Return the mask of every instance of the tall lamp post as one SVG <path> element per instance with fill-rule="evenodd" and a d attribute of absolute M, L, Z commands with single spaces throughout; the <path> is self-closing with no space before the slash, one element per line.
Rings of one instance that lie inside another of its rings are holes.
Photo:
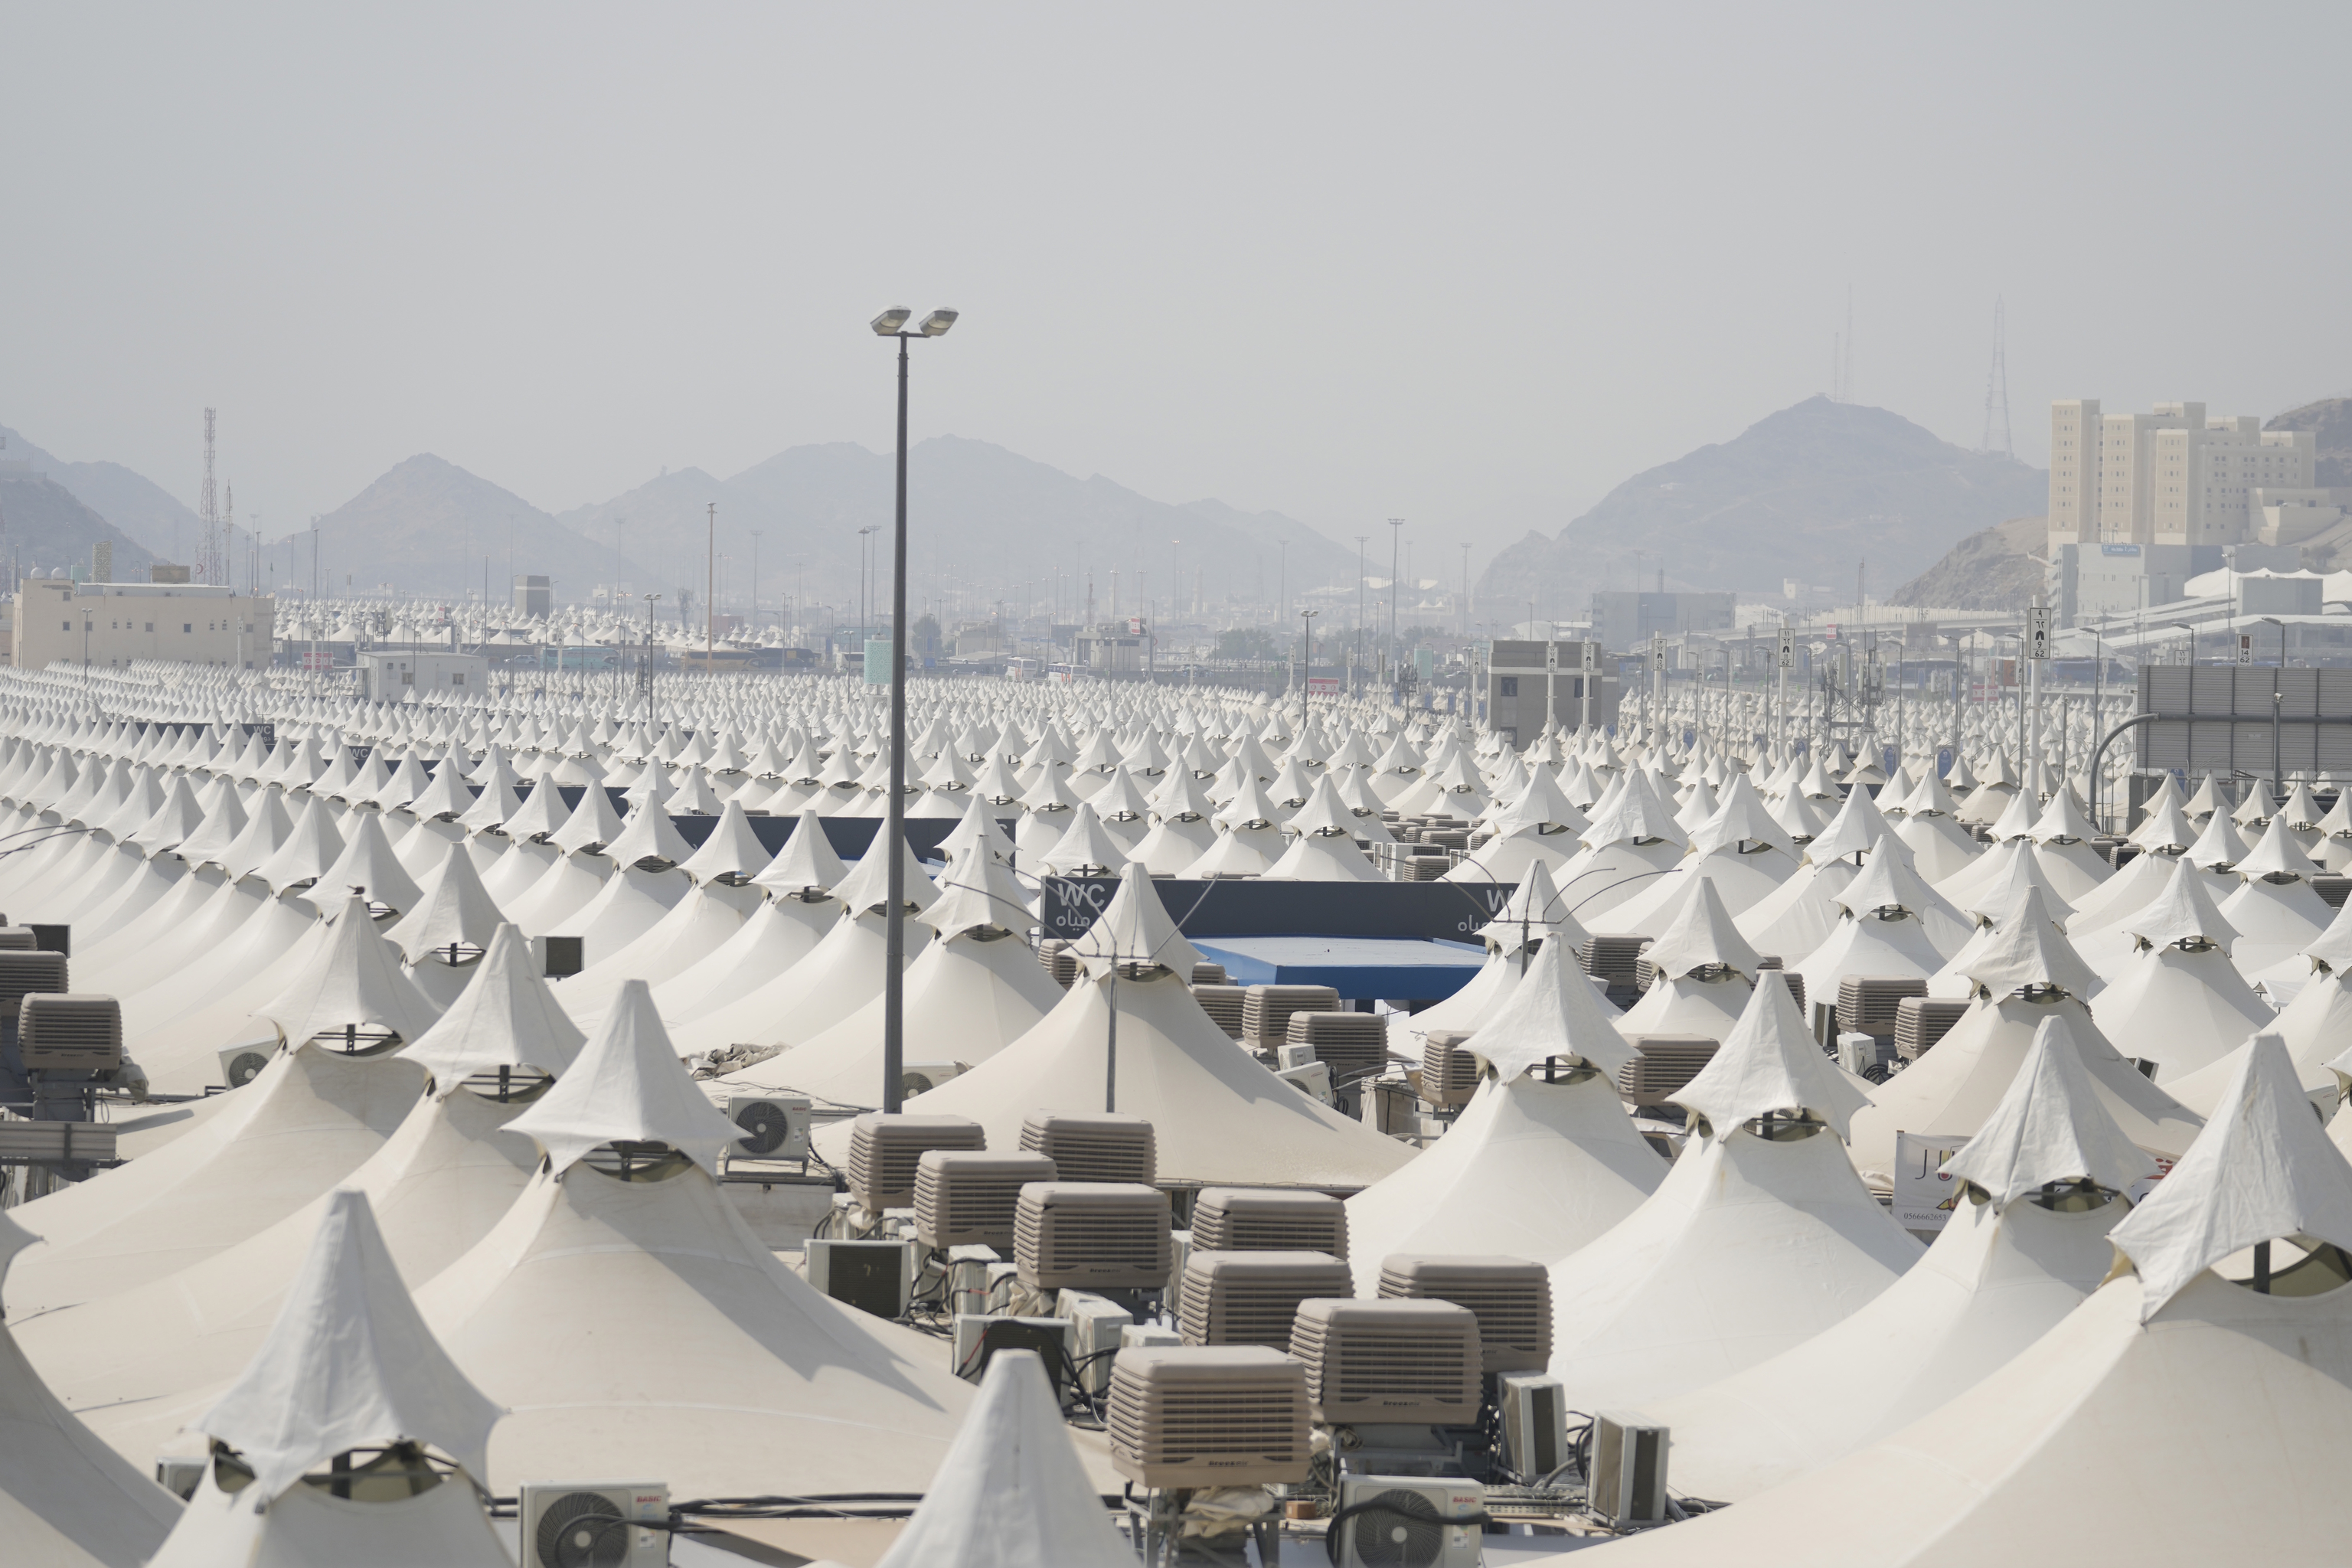
<path fill-rule="evenodd" d="M 2284 795 L 2282 754 L 2282 737 L 2284 670 L 2285 667 L 2287 629 L 2282 620 L 2273 616 L 2260 616 L 2259 621 L 2277 626 L 2279 633 L 2279 673 L 2273 678 L 2273 793 L 2274 805 L 2282 803 Z"/>
<path fill-rule="evenodd" d="M 1303 609 L 1300 613 L 1302 620 L 1302 660 L 1300 673 L 1300 689 L 1303 713 L 1311 713 L 1312 651 L 1311 622 L 1319 612 L 1313 609 Z"/>
<path fill-rule="evenodd" d="M 898 341 L 898 403 L 890 688 L 890 758 L 887 819 L 880 851 L 887 855 L 887 921 L 882 1106 L 884 1113 L 897 1113 L 903 1104 L 905 904 L 904 866 L 907 624 L 907 484 L 908 342 L 912 337 L 936 338 L 949 331 L 959 316 L 955 310 L 935 310 L 912 332 L 906 329 L 913 312 L 893 308 L 873 320 L 874 332 Z"/>
<path fill-rule="evenodd" d="M 1402 638 L 1398 615 L 1399 552 L 1401 548 L 1401 531 L 1405 519 L 1393 517 L 1386 520 L 1392 531 L 1391 595 L 1390 622 L 1391 672 L 1397 683 L 1402 701 Z"/>

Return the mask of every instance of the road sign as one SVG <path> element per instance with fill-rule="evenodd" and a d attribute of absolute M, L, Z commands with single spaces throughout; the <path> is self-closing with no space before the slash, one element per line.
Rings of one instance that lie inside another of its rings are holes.
<path fill-rule="evenodd" d="M 2043 604 L 2029 607 L 2027 658 L 2037 662 L 2045 661 L 2051 657 L 2052 607 Z"/>
<path fill-rule="evenodd" d="M 1654 670 L 1663 670 L 1665 667 L 1665 646 L 1662 635 L 1654 634 L 1652 641 L 1651 657 L 1651 666 Z"/>
<path fill-rule="evenodd" d="M 1780 630 L 1778 650 L 1778 667 L 1784 669 L 1793 668 L 1794 639 L 1792 628 L 1783 626 Z"/>
<path fill-rule="evenodd" d="M 2252 639 L 2251 634 L 2242 634 L 2239 638 L 2239 646 L 2237 662 L 2242 666 L 2251 666 L 2253 662 Z"/>

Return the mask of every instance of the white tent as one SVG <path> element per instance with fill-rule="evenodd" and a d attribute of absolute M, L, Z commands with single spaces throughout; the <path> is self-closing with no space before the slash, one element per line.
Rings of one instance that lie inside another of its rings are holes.
<path fill-rule="evenodd" d="M 1551 1268 L 1555 1334 L 1551 1368 L 1572 1407 L 1588 1411 L 1661 1399 L 1712 1383 L 1809 1339 L 1874 1298 L 1918 1258 L 1921 1248 L 1861 1186 L 1841 1146 L 1848 1121 L 1864 1098 L 1820 1053 L 1781 976 L 1768 971 L 1748 1008 L 1700 1074 L 1671 1099 L 1692 1115 L 1692 1136 L 1659 1188 L 1628 1218 Z"/>
<path fill-rule="evenodd" d="M 2352 1169 L 2326 1144 L 2275 1043 L 2250 1054 L 2220 1116 L 2150 1197 L 2110 1233 L 2120 1259 L 2115 1278 L 2025 1352 L 1925 1418 L 1837 1461 L 1718 1513 L 1607 1549 L 1625 1565 L 1754 1563 L 1759 1568 L 1979 1568 L 1987 1563 L 2128 1563 L 2151 1568 L 2207 1568 L 2217 1563 L 2329 1563 L 2344 1557 L 2342 1523 L 2326 1506 L 2352 1432 L 2352 1292 L 2326 1287 L 2344 1277 L 2340 1249 L 2352 1246 Z M 2213 1267 L 2255 1243 L 2301 1237 L 2340 1251 L 2297 1264 L 2315 1284 L 2279 1278 L 2269 1294 L 2247 1288 L 2243 1267 L 2225 1277 Z M 2273 1500 L 2270 1505 L 2217 1508 L 2183 1500 L 2184 1478 L 2193 1475 L 2198 1496 Z M 2149 1461 L 2148 1444 L 2185 1445 L 2191 1467 Z"/>
<path fill-rule="evenodd" d="M 2176 1081 L 2209 1066 L 2271 1021 L 2273 1015 L 2231 962 L 2229 948 L 2238 935 L 2198 886 L 2194 868 L 2179 863 L 2165 889 L 2153 901 L 2117 922 L 2135 942 L 2133 956 L 2110 974 L 2111 983 L 2090 1005 L 2094 1020 L 2108 1037 L 2131 1041 L 2134 1056 L 2157 1063 L 2155 1079 L 2169 1088 Z"/>
<path fill-rule="evenodd" d="M 1418 1064 L 1427 1034 L 1436 1030 L 1471 1030 L 1516 984 L 1527 967 L 1532 952 L 1556 937 L 1572 951 L 1590 936 L 1568 911 L 1543 865 L 1534 864 L 1506 901 L 1504 907 L 1476 932 L 1488 952 L 1478 972 L 1454 994 L 1416 1013 L 1390 1013 L 1387 1032 L 1391 1051 Z"/>
<path fill-rule="evenodd" d="M 1549 1263 L 1574 1251 L 1632 1213 L 1665 1176 L 1666 1166 L 1635 1131 L 1614 1086 L 1614 1074 L 1633 1055 L 1615 1026 L 1613 1010 L 1594 991 L 1564 942 L 1546 941 L 1523 977 L 1462 1047 L 1478 1056 L 1490 1069 L 1469 1103 L 1432 1149 L 1348 1200 L 1349 1251 L 1360 1293 L 1375 1295 L 1382 1258 L 1396 1252 L 1509 1255 Z"/>
<path fill-rule="evenodd" d="M 2057 1025 L 2043 1026 L 2023 1067 L 1985 1127 L 1941 1172 L 1952 1193 L 1946 1226 L 1922 1259 L 1878 1298 L 1819 1336 L 1708 1387 L 1644 1405 L 1643 1414 L 1672 1427 L 1671 1475 L 1677 1491 L 1715 1501 L 1739 1501 L 1909 1425 L 1990 1374 L 2053 1326 L 2101 1284 L 2114 1258 L 2106 1236 L 2129 1207 L 2119 1194 L 2157 1168 L 2104 1110 L 2075 1045 Z"/>

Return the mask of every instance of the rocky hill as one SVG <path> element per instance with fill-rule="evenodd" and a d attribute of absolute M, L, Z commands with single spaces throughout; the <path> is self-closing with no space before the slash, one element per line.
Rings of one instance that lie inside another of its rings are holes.
<path fill-rule="evenodd" d="M 1625 481 L 1551 540 L 1533 533 L 1498 557 L 1480 582 L 1481 602 L 1509 604 L 1538 596 L 1547 613 L 1578 616 L 1593 590 L 1633 587 L 1637 565 L 1642 587 L 1653 587 L 1663 566 L 1668 588 L 1777 591 L 1785 579 L 1850 589 L 1858 563 L 1866 560 L 1873 583 L 1901 582 L 1927 570 L 1964 537 L 2046 507 L 2047 474 L 2011 458 L 1961 449 L 1894 413 L 1814 397 L 1766 417 L 1731 441 L 1705 447 Z"/>
<path fill-rule="evenodd" d="M 2044 584 L 2048 527 L 2046 514 L 2016 518 L 1964 538 L 1939 563 L 1889 595 L 1887 602 L 1895 605 L 2009 612 L 2023 610 Z"/>
<path fill-rule="evenodd" d="M 108 461 L 69 462 L 59 459 L 6 426 L 0 426 L 0 459 L 25 460 L 157 558 L 183 562 L 191 560 L 201 542 L 201 524 L 194 511 L 163 488 L 124 465 Z"/>
<path fill-rule="evenodd" d="M 81 566 L 88 577 L 94 546 L 102 541 L 112 544 L 112 574 L 116 581 L 145 581 L 154 555 L 46 474 L 0 468 L 0 555 L 18 569 Z"/>

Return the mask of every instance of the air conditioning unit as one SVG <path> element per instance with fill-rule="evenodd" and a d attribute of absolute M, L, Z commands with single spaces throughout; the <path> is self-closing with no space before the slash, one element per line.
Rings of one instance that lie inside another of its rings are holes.
<path fill-rule="evenodd" d="M 1100 1395 L 1108 1390 L 1114 1355 L 1123 1347 L 1125 1331 L 1135 1327 L 1134 1316 L 1125 1306 L 1089 1292 L 1066 1289 L 1060 1291 L 1055 1312 L 1069 1323 L 1069 1347 L 1078 1386 L 1088 1394 Z"/>
<path fill-rule="evenodd" d="M 910 1098 L 931 1090 L 969 1070 L 969 1064 L 949 1062 L 921 1064 L 906 1067 L 902 1071 L 900 1080 L 902 1098 Z"/>
<path fill-rule="evenodd" d="M 665 1568 L 669 1560 L 668 1491 L 663 1483 L 525 1483 L 519 1488 L 518 1510 L 522 1568 Z"/>
<path fill-rule="evenodd" d="M 745 1131 L 726 1152 L 733 1157 L 780 1161 L 806 1160 L 809 1149 L 812 1102 L 805 1097 L 770 1094 L 730 1096 L 726 1105 L 726 1115 Z"/>
<path fill-rule="evenodd" d="M 1478 1058 L 1462 1047 L 1470 1037 L 1467 1031 L 1433 1030 L 1425 1035 L 1420 1077 L 1420 1093 L 1424 1101 L 1437 1107 L 1458 1107 L 1466 1105 L 1475 1093 L 1483 1070 Z"/>
<path fill-rule="evenodd" d="M 1055 1182 L 1029 1184 L 1021 1190 L 1015 1215 L 1014 1252 L 1019 1281 L 1030 1289 L 1163 1289 L 1171 1270 L 1171 1220 L 1168 1198 L 1155 1188 L 1137 1184 Z"/>
<path fill-rule="evenodd" d="M 1227 984 L 1196 984 L 1190 988 L 1193 996 L 1212 1021 L 1229 1037 L 1237 1040 L 1243 1039 L 1245 1008 L 1245 987 Z"/>
<path fill-rule="evenodd" d="M 1317 1058 L 1331 1067 L 1336 1083 L 1379 1076 L 1387 1065 L 1386 1022 L 1381 1015 L 1342 1011 L 1309 1012 L 1293 1012 L 1287 1019 L 1284 1039 L 1288 1045 L 1307 1045 L 1314 1049 Z"/>
<path fill-rule="evenodd" d="M 1927 979 L 1916 976 L 1872 976 L 1850 974 L 1840 977 L 1836 1023 L 1840 1033 L 1864 1033 L 1892 1043 L 1896 1031 L 1898 1004 L 1906 997 L 1924 997 L 1927 992 Z"/>
<path fill-rule="evenodd" d="M 825 1296 L 877 1317 L 895 1320 L 905 1315 L 911 1297 L 915 1271 L 913 1247 L 904 1239 L 866 1240 L 812 1238 L 805 1244 L 804 1270 L 807 1282 Z"/>
<path fill-rule="evenodd" d="M 232 1090 L 249 1083 L 266 1068 L 278 1050 L 275 1045 L 247 1044 L 229 1047 L 217 1052 L 225 1085 Z"/>
<path fill-rule="evenodd" d="M 1804 975 L 1800 973 L 1786 972 L 1784 960 L 1777 955 L 1759 956 L 1758 963 L 1759 973 L 1769 971 L 1781 973 L 1801 1015 L 1804 1015 L 1807 1005 Z"/>
<path fill-rule="evenodd" d="M 1040 963 L 1059 984 L 1066 990 L 1074 984 L 1080 972 L 1080 963 L 1068 941 L 1058 938 L 1048 938 L 1042 941 L 1037 951 Z"/>
<path fill-rule="evenodd" d="M 70 994 L 69 961 L 60 953 L 47 951 L 0 950 L 0 1015 L 15 1020 L 24 996 L 36 994 Z"/>
<path fill-rule="evenodd" d="M 982 1150 L 933 1150 L 924 1152 L 918 1163 L 913 1200 L 918 1242 L 932 1250 L 980 1244 L 1006 1253 L 1014 1249 L 1018 1204 L 1023 1186 L 1032 1184 L 1055 1181 L 1055 1163 L 1043 1155 L 1024 1152 L 1002 1153 Z"/>
<path fill-rule="evenodd" d="M 1716 1053 L 1719 1041 L 1694 1035 L 1628 1035 L 1627 1041 L 1637 1053 L 1618 1072 L 1616 1086 L 1622 1099 L 1639 1109 L 1662 1105 L 1696 1078 Z"/>
<path fill-rule="evenodd" d="M 34 929 L 27 926 L 0 925 L 0 951 L 14 952 L 37 951 L 40 945 Z"/>
<path fill-rule="evenodd" d="M 1887 1064 L 1896 1054 L 1892 1040 L 1859 1031 L 1844 1031 L 1836 1036 L 1837 1052 L 1840 1064 L 1847 1072 L 1876 1081 L 1883 1080 Z"/>
<path fill-rule="evenodd" d="M 1476 1568 L 1483 1561 L 1484 1493 L 1478 1483 L 1449 1478 L 1365 1477 L 1342 1477 L 1331 1529 L 1340 1533 L 1328 1551 L 1337 1568 Z"/>
<path fill-rule="evenodd" d="M 1908 1063 L 1918 1059 L 1964 1016 L 1972 1004 L 1967 1001 L 1909 995 L 1897 1003 L 1895 1044 L 1897 1056 Z"/>
<path fill-rule="evenodd" d="M 1466 1309 L 1440 1300 L 1320 1298 L 1301 1301 L 1296 1310 L 1287 1352 L 1307 1366 L 1311 1420 L 1328 1426 L 1370 1423 L 1465 1425 L 1476 1420 L 1482 1395 L 1482 1360 L 1475 1316 Z"/>
<path fill-rule="evenodd" d="M 1281 1352 L 1260 1346 L 1123 1348 L 1114 1363 L 1105 1421 L 1114 1469 L 1143 1488 L 1154 1489 L 1296 1484 L 1308 1478 L 1310 1432 L 1304 1366 Z"/>
<path fill-rule="evenodd" d="M 1567 1405 L 1561 1384 L 1554 1377 L 1531 1375 L 1506 1376 L 1499 1380 L 1501 1467 L 1521 1484 L 1533 1486 L 1553 1476 L 1572 1460 L 1567 1443 Z"/>
<path fill-rule="evenodd" d="M 0 1114 L 0 1164 L 89 1162 L 110 1163 L 118 1158 L 117 1130 L 113 1125 L 89 1121 L 27 1119 Z"/>
<path fill-rule="evenodd" d="M 920 1155 L 929 1149 L 984 1149 L 986 1133 L 978 1122 L 956 1116 L 872 1112 L 854 1119 L 846 1175 L 848 1191 L 856 1205 L 876 1215 L 888 1208 L 912 1205 L 916 1173 Z"/>
<path fill-rule="evenodd" d="M 1662 1523 L 1666 1521 L 1669 1428 L 1645 1424 L 1637 1416 L 1602 1412 L 1593 1417 L 1588 1507 L 1595 1518 L 1614 1527 Z"/>
<path fill-rule="evenodd" d="M 1318 1251 L 1214 1252 L 1201 1248 L 1196 1240 L 1181 1279 L 1176 1312 L 1180 1331 L 1186 1344 L 1255 1344 L 1286 1352 L 1291 1344 L 1292 1325 L 1301 1301 L 1315 1298 L 1348 1296 L 1354 1288 L 1349 1266 L 1339 1258 Z"/>
<path fill-rule="evenodd" d="M 563 979 L 580 973 L 585 966 L 584 937 L 543 935 L 530 939 L 538 968 L 544 977 L 552 980 Z"/>
<path fill-rule="evenodd" d="M 1383 1259 L 1378 1289 L 1380 1297 L 1445 1300 L 1470 1310 L 1478 1319 L 1484 1370 L 1490 1373 L 1541 1372 L 1549 1366 L 1553 1345 L 1549 1271 L 1541 1264 L 1503 1256 L 1399 1255 Z"/>
<path fill-rule="evenodd" d="M 1300 1011 L 1318 1012 L 1337 1010 L 1339 1000 L 1337 991 L 1328 986 L 1259 984 L 1245 987 L 1242 1039 L 1264 1052 L 1286 1040 L 1289 1016 Z"/>
<path fill-rule="evenodd" d="M 1194 986 L 1212 985 L 1223 985 L 1227 984 L 1227 972 L 1222 963 L 1205 961 L 1196 961 L 1192 966 L 1190 984 Z"/>
<path fill-rule="evenodd" d="M 1195 1198 L 1191 1225 L 1192 1246 L 1205 1251 L 1310 1251 L 1344 1258 L 1348 1253 L 1347 1209 L 1341 1200 L 1323 1193 L 1304 1190 L 1216 1187 L 1201 1189 Z"/>
<path fill-rule="evenodd" d="M 1331 1070 L 1328 1066 L 1318 1061 L 1310 1061 L 1300 1065 L 1278 1068 L 1276 1076 L 1309 1097 L 1324 1104 L 1336 1106 L 1337 1099 L 1333 1087 Z"/>
<path fill-rule="evenodd" d="M 1016 1349 L 1031 1351 L 1038 1355 L 1051 1382 L 1058 1390 L 1067 1383 L 1067 1368 L 1072 1361 L 1069 1321 L 1059 1317 L 957 1314 L 951 1323 L 951 1365 L 957 1376 L 977 1384 L 985 1374 L 989 1363 L 999 1351 Z"/>
<path fill-rule="evenodd" d="M 1045 1155 L 1054 1161 L 1061 1183 L 1152 1184 L 1156 1175 L 1156 1139 L 1150 1121 L 1137 1116 L 1108 1114 L 1081 1115 L 1041 1110 L 1031 1114 L 1024 1122 L 1021 1139 L 1022 1150 Z"/>
<path fill-rule="evenodd" d="M 19 1005 L 18 1040 L 21 1065 L 26 1070 L 110 1072 L 121 1064 L 122 1054 L 121 1014 L 119 1002 L 112 996 L 86 994 L 35 994 L 25 996 Z"/>
<path fill-rule="evenodd" d="M 201 1483 L 212 1461 L 208 1455 L 168 1456 L 157 1458 L 154 1467 L 154 1478 L 158 1485 L 178 1497 L 184 1502 L 190 1500 Z"/>
<path fill-rule="evenodd" d="M 1650 939 L 1642 935 L 1611 933 L 1591 935 L 1577 948 L 1577 960 L 1586 974 L 1607 981 L 1608 999 L 1621 1006 L 1630 1005 L 1644 989 L 1638 973 L 1639 953 Z"/>

